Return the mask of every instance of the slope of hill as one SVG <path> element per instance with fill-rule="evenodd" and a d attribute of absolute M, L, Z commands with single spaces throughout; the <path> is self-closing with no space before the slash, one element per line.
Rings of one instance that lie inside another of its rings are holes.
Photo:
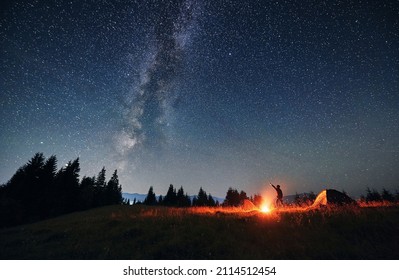
<path fill-rule="evenodd" d="M 371 208 L 359 208 L 331 211 L 322 210 L 305 212 L 292 212 L 263 214 L 256 211 L 248 212 L 224 212 L 220 209 L 183 208 L 149 207 L 142 205 L 128 206 L 109 206 L 71 214 L 32 224 L 0 230 L 0 259 L 399 259 L 399 244 L 396 239 L 399 234 L 399 207 Z"/>

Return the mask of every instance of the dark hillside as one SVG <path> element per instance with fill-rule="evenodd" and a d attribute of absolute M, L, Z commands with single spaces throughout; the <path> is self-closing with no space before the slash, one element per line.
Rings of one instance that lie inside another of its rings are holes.
<path fill-rule="evenodd" d="M 32 224 L 0 230 L 0 259 L 7 259 L 399 259 L 399 243 L 397 239 L 399 235 L 399 208 L 394 207 L 376 208 L 363 208 L 339 210 L 321 210 L 306 212 L 293 212 L 264 214 L 256 212 L 231 212 L 206 208 L 197 208 L 183 209 L 137 205 L 135 206 L 109 206 L 71 214 Z"/>

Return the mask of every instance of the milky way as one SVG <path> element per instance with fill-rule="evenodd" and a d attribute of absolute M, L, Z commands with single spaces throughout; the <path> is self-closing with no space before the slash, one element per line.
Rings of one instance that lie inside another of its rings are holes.
<path fill-rule="evenodd" d="M 165 138 L 164 128 L 167 126 L 166 112 L 174 97 L 173 91 L 177 77 L 182 69 L 182 61 L 184 58 L 184 52 L 191 35 L 196 19 L 195 3 L 192 1 L 162 2 L 154 8 L 153 32 L 154 39 L 148 50 L 150 57 L 149 61 L 145 64 L 139 80 L 139 85 L 134 93 L 134 97 L 126 113 L 126 118 L 124 127 L 117 139 L 117 148 L 121 155 L 125 157 L 138 146 L 148 146 L 151 148 L 156 148 L 164 142 Z"/>

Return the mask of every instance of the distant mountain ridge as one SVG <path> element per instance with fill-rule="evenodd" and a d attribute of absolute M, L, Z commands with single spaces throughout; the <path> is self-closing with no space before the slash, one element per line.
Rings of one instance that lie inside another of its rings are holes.
<path fill-rule="evenodd" d="M 124 199 L 129 199 L 131 203 L 132 202 L 133 202 L 135 198 L 137 202 L 143 202 L 147 195 L 146 194 L 132 193 L 122 193 L 123 200 Z M 157 200 L 159 197 L 160 196 L 156 196 Z"/>

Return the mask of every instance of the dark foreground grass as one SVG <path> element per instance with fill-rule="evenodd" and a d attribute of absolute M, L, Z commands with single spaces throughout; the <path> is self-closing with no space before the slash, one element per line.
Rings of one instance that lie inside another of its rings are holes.
<path fill-rule="evenodd" d="M 333 210 L 297 211 L 266 214 L 256 212 L 236 213 L 208 211 L 204 209 L 177 209 L 158 207 L 132 206 L 112 206 L 76 213 L 33 224 L 0 230 L 0 259 L 7 259 L 399 259 L 399 207 L 371 208 L 357 208 Z"/>

